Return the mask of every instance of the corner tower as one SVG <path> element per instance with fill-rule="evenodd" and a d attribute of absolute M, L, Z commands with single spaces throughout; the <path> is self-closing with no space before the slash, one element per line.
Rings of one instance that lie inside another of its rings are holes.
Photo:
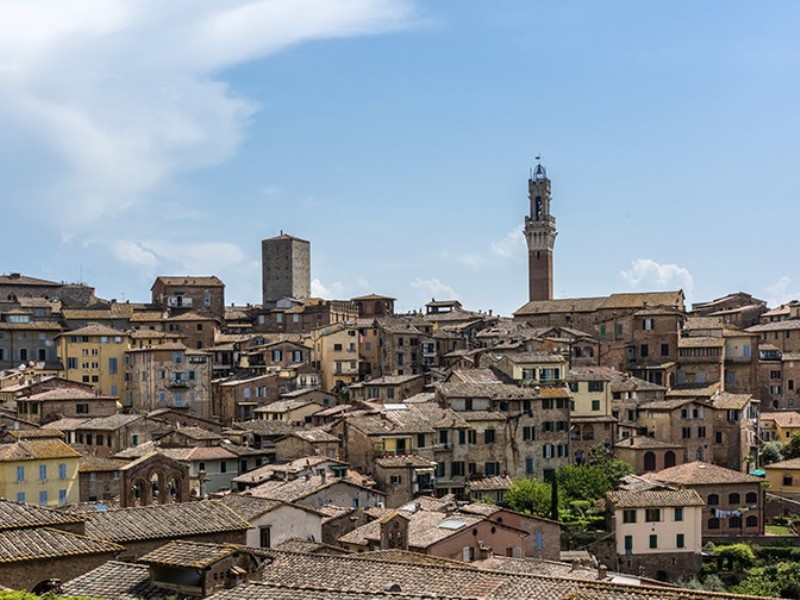
<path fill-rule="evenodd" d="M 538 162 L 536 168 L 532 171 L 528 182 L 530 206 L 530 216 L 526 216 L 524 232 L 529 252 L 529 301 L 553 300 L 553 248 L 557 233 L 555 219 L 550 213 L 551 183 L 542 164 Z"/>

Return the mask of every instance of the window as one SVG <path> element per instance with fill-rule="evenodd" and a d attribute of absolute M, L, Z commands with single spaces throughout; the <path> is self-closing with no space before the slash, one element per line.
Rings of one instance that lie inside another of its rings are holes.
<path fill-rule="evenodd" d="M 486 444 L 495 443 L 495 430 L 493 429 L 486 429 L 484 432 L 484 443 Z"/>
<path fill-rule="evenodd" d="M 604 392 L 604 381 L 588 381 L 588 392 Z"/>
<path fill-rule="evenodd" d="M 553 458 L 555 450 L 555 448 L 553 444 L 546 444 L 542 447 L 543 453 L 543 458 L 548 459 Z"/>
<path fill-rule="evenodd" d="M 682 438 L 685 439 L 689 439 L 691 436 L 691 428 L 689 427 L 683 427 L 682 430 Z"/>
<path fill-rule="evenodd" d="M 535 426 L 523 426 L 523 441 L 530 441 L 535 439 Z"/>
<path fill-rule="evenodd" d="M 108 366 L 109 374 L 116 374 L 118 371 L 118 359 L 115 357 L 110 357 L 108 360 Z"/>
<path fill-rule="evenodd" d="M 667 343 L 662 343 L 660 346 L 660 352 L 662 357 L 669 356 L 669 344 Z"/>
<path fill-rule="evenodd" d="M 436 477 L 439 478 L 443 478 L 445 475 L 445 463 L 443 462 L 437 462 L 436 469 Z"/>
<path fill-rule="evenodd" d="M 445 445 L 445 447 L 448 443 L 448 431 L 444 429 L 440 430 L 439 431 L 439 444 Z"/>
<path fill-rule="evenodd" d="M 402 479 L 401 475 L 391 475 L 390 478 L 390 484 L 394 485 L 398 485 L 402 483 Z"/>
<path fill-rule="evenodd" d="M 75 357 L 68 357 L 67 362 L 67 369 L 77 369 L 78 367 L 78 359 Z"/>
<path fill-rule="evenodd" d="M 569 382 L 568 386 L 569 386 L 570 391 L 578 393 L 579 389 L 579 383 L 577 382 Z"/>
<path fill-rule="evenodd" d="M 17 492 L 16 497 L 16 501 L 19 503 L 25 503 L 26 499 L 26 497 L 25 492 Z"/>
<path fill-rule="evenodd" d="M 485 470 L 484 472 L 487 477 L 492 476 L 499 475 L 500 472 L 499 463 L 500 462 L 493 461 L 485 463 Z"/>
<path fill-rule="evenodd" d="M 424 448 L 425 446 L 425 435 L 421 433 L 417 435 L 417 447 L 420 448 Z"/>
<path fill-rule="evenodd" d="M 46 506 L 48 503 L 48 495 L 46 490 L 41 490 L 39 493 L 39 505 L 42 506 Z"/>
<path fill-rule="evenodd" d="M 704 426 L 699 426 L 697 429 L 697 437 L 700 438 L 705 438 L 706 436 L 706 427 Z"/>
<path fill-rule="evenodd" d="M 631 554 L 633 549 L 633 536 L 631 535 L 626 535 L 624 539 L 624 543 L 625 553 L 627 554 Z"/>
<path fill-rule="evenodd" d="M 459 433 L 459 442 L 457 442 L 461 445 L 465 445 L 466 443 L 466 431 L 464 430 L 459 430 L 458 435 Z"/>
<path fill-rule="evenodd" d="M 729 504 L 734 505 L 738 505 L 740 502 L 740 494 L 736 493 L 730 493 L 729 496 L 728 500 Z"/>
<path fill-rule="evenodd" d="M 543 532 L 539 531 L 538 530 L 535 534 L 535 550 L 543 550 L 544 548 L 544 536 Z"/>
<path fill-rule="evenodd" d="M 746 495 L 746 502 L 748 505 L 757 503 L 757 493 L 755 492 L 748 492 Z"/>
<path fill-rule="evenodd" d="M 451 464 L 451 476 L 455 477 L 459 477 L 464 476 L 464 470 L 465 466 L 463 461 L 453 461 Z"/>
<path fill-rule="evenodd" d="M 648 357 L 649 353 L 649 348 L 647 344 L 641 344 L 640 347 L 640 355 L 643 359 L 644 358 Z"/>
<path fill-rule="evenodd" d="M 654 319 L 652 318 L 644 318 L 642 324 L 643 322 L 643 329 L 647 331 L 652 331 L 654 328 Z"/>
<path fill-rule="evenodd" d="M 39 465 L 39 479 L 43 481 L 47 480 L 47 465 Z"/>
<path fill-rule="evenodd" d="M 628 509 L 623 511 L 623 523 L 636 523 L 636 515 L 637 511 L 634 509 Z"/>
<path fill-rule="evenodd" d="M 600 400 L 592 400 L 591 405 L 591 410 L 594 411 L 600 411 Z"/>
<path fill-rule="evenodd" d="M 268 526 L 260 526 L 259 531 L 260 543 L 260 547 L 265 548 L 269 548 L 271 545 L 271 526 L 267 525 Z"/>
<path fill-rule="evenodd" d="M 59 505 L 64 507 L 67 503 L 67 490 L 65 489 L 60 489 L 59 492 Z"/>
<path fill-rule="evenodd" d="M 676 534 L 676 547 L 679 548 L 685 548 L 685 538 L 684 534 Z"/>
<path fill-rule="evenodd" d="M 532 475 L 534 472 L 534 459 L 531 457 L 526 457 L 525 466 L 527 476 L 528 475 Z"/>
<path fill-rule="evenodd" d="M 477 444 L 477 431 L 473 429 L 469 429 L 471 430 L 468 430 L 467 435 L 468 444 L 473 444 L 471 445 Z"/>
<path fill-rule="evenodd" d="M 661 522 L 661 510 L 658 508 L 649 508 L 645 510 L 645 522 Z"/>
<path fill-rule="evenodd" d="M 708 529 L 711 530 L 719 529 L 720 527 L 720 522 L 718 518 L 714 517 L 713 517 L 708 520 Z"/>
<path fill-rule="evenodd" d="M 63 480 L 67 478 L 67 465 L 63 463 L 61 463 L 58 468 L 59 474 L 59 479 Z"/>
<path fill-rule="evenodd" d="M 747 517 L 746 518 L 746 526 L 749 527 L 757 527 L 758 525 L 758 519 L 756 516 L 752 515 Z"/>
<path fill-rule="evenodd" d="M 719 496 L 716 494 L 711 494 L 708 496 L 708 500 L 707 502 L 709 506 L 715 506 L 719 505 Z"/>
<path fill-rule="evenodd" d="M 723 443 L 723 433 L 718 431 L 716 432 L 715 433 L 715 444 L 719 445 Z"/>
<path fill-rule="evenodd" d="M 17 482 L 23 482 L 25 479 L 25 470 L 24 466 L 17 466 L 16 470 L 17 478 Z"/>
<path fill-rule="evenodd" d="M 676 507 L 674 510 L 674 519 L 676 522 L 679 521 L 683 521 L 683 508 L 681 507 Z"/>
<path fill-rule="evenodd" d="M 654 534 L 653 534 L 649 536 L 649 548 L 654 549 L 658 548 L 658 536 Z"/>

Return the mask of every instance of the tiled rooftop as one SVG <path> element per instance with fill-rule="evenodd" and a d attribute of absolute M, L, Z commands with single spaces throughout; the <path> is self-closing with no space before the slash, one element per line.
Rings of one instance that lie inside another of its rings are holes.
<path fill-rule="evenodd" d="M 168 538 L 249 529 L 249 523 L 225 506 L 216 501 L 202 501 L 111 510 L 94 514 L 86 525 L 86 533 L 97 538 L 123 543 L 133 541 Z"/>
<path fill-rule="evenodd" d="M 41 527 L 71 523 L 81 523 L 84 519 L 52 509 L 33 505 L 14 502 L 0 498 L 0 530 Z"/>
<path fill-rule="evenodd" d="M 239 547 L 232 544 L 218 544 L 194 542 L 178 540 L 164 545 L 146 554 L 138 559 L 140 563 L 148 564 L 200 568 L 204 568 L 236 552 Z"/>
<path fill-rule="evenodd" d="M 49 439 L 29 439 L 7 444 L 0 444 L 0 461 L 8 461 L 12 462 L 45 459 L 70 458 L 79 458 L 81 454 L 59 439 L 47 438 Z"/>
<path fill-rule="evenodd" d="M 745 473 L 701 461 L 696 461 L 665 469 L 661 471 L 649 473 L 642 476 L 646 479 L 688 486 L 697 485 L 748 483 L 761 483 L 763 479 Z"/>
<path fill-rule="evenodd" d="M 677 490 L 658 490 L 654 489 L 633 492 L 621 490 L 609 492 L 608 497 L 617 509 L 622 508 L 672 507 L 695 506 L 704 506 L 705 504 L 696 491 L 687 489 Z"/>
<path fill-rule="evenodd" d="M 103 553 L 117 553 L 124 549 L 120 546 L 110 542 L 46 527 L 39 528 L 4 530 L 0 532 L 0 563 L 5 563 L 30 560 L 55 559 L 61 557 Z"/>

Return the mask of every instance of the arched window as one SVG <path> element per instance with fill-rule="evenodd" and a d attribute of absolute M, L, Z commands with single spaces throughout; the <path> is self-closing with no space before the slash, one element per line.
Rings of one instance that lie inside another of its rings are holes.
<path fill-rule="evenodd" d="M 740 494 L 738 493 L 730 493 L 728 499 L 729 504 L 734 505 L 738 505 L 741 501 Z"/>
<path fill-rule="evenodd" d="M 732 528 L 741 528 L 742 524 L 742 522 L 741 517 L 734 516 L 729 519 L 729 527 Z"/>
<path fill-rule="evenodd" d="M 674 452 L 670 450 L 665 453 L 664 458 L 664 464 L 665 468 L 675 467 L 676 463 L 676 456 Z"/>
<path fill-rule="evenodd" d="M 719 529 L 720 527 L 720 522 L 718 518 L 714 517 L 713 517 L 708 520 L 708 529 L 710 530 Z"/>
<path fill-rule="evenodd" d="M 746 518 L 746 522 L 745 522 L 747 527 L 757 527 L 758 525 L 758 519 L 756 516 L 752 515 Z"/>
<path fill-rule="evenodd" d="M 758 496 L 756 492 L 748 492 L 746 495 L 746 503 L 749 504 L 753 504 L 757 503 L 757 500 Z"/>
<path fill-rule="evenodd" d="M 644 471 L 656 471 L 656 457 L 654 452 L 649 451 L 644 454 Z"/>
<path fill-rule="evenodd" d="M 716 494 L 710 494 L 708 497 L 708 502 L 707 502 L 709 506 L 715 506 L 719 504 L 719 496 Z"/>

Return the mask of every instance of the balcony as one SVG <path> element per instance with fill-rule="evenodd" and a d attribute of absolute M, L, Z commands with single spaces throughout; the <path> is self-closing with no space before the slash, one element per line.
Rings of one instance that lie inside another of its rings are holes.
<path fill-rule="evenodd" d="M 187 388 L 189 387 L 189 383 L 188 381 L 180 380 L 171 380 L 168 385 L 168 387 L 173 388 Z"/>

